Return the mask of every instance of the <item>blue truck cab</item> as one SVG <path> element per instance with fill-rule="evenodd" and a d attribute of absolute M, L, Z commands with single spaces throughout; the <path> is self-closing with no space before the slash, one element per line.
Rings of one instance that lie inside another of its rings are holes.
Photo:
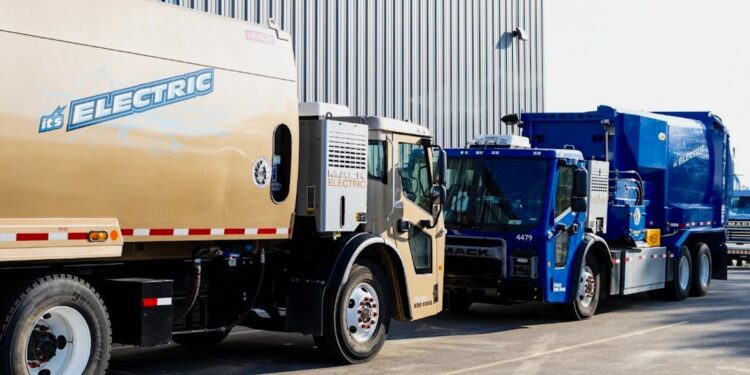
<path fill-rule="evenodd" d="M 750 190 L 735 190 L 730 205 L 727 226 L 727 242 L 729 259 L 739 265 L 750 260 Z"/>
<path fill-rule="evenodd" d="M 465 310 L 474 302 L 505 303 L 534 300 L 559 305 L 574 319 L 586 319 L 594 314 L 600 297 L 650 292 L 680 300 L 692 295 L 701 296 L 707 294 L 711 278 L 726 278 L 727 253 L 724 227 L 731 190 L 732 162 L 728 135 L 719 118 L 707 112 L 655 113 L 617 110 L 602 105 L 596 111 L 580 113 L 523 113 L 518 122 L 526 139 L 513 136 L 487 136 L 478 138 L 468 149 L 448 149 L 447 196 L 445 218 L 448 230 L 446 254 L 446 287 L 448 309 Z"/>

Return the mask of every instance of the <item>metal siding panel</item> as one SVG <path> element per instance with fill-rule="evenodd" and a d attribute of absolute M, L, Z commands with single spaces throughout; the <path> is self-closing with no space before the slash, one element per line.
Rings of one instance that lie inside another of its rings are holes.
<path fill-rule="evenodd" d="M 354 114 L 385 116 L 408 120 L 427 126 L 433 133 L 437 142 L 447 147 L 460 147 L 480 133 L 513 133 L 518 131 L 500 123 L 500 117 L 509 113 L 544 110 L 544 71 L 543 0 L 305 0 L 161 0 L 168 3 L 229 17 L 265 24 L 269 17 L 277 19 L 282 28 L 292 35 L 298 71 L 300 101 L 325 101 L 348 105 Z M 523 27 L 531 38 L 525 43 L 511 37 L 515 26 Z"/>

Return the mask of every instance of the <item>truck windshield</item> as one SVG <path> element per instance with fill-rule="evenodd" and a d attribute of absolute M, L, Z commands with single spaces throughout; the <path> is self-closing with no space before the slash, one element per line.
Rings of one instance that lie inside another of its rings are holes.
<path fill-rule="evenodd" d="M 750 196 L 735 196 L 732 200 L 730 210 L 730 215 L 750 215 Z"/>
<path fill-rule="evenodd" d="M 536 226 L 541 222 L 547 184 L 547 161 L 538 159 L 461 159 L 449 158 L 447 176 L 448 196 L 444 207 L 446 226 L 453 229 L 469 228 L 486 230 L 519 231 L 526 231 Z"/>

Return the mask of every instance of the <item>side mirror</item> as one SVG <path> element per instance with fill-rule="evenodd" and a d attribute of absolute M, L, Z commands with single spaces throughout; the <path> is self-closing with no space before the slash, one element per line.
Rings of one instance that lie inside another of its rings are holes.
<path fill-rule="evenodd" d="M 447 193 L 444 185 L 433 185 L 431 189 L 432 204 L 433 228 L 436 224 L 442 212 L 443 207 L 445 203 Z"/>
<path fill-rule="evenodd" d="M 584 198 L 587 197 L 588 191 L 588 182 L 589 184 L 588 174 L 587 170 L 583 168 L 578 168 L 574 170 L 574 176 L 572 196 L 575 197 L 580 197 Z"/>
<path fill-rule="evenodd" d="M 436 160 L 434 160 L 435 166 L 433 173 L 433 183 L 440 185 L 445 185 L 446 181 L 447 171 L 447 153 L 443 149 L 438 146 L 433 146 L 433 155 L 436 156 Z"/>
<path fill-rule="evenodd" d="M 587 210 L 587 199 L 584 197 L 573 197 L 571 202 L 572 210 L 573 212 L 580 213 L 585 213 Z"/>

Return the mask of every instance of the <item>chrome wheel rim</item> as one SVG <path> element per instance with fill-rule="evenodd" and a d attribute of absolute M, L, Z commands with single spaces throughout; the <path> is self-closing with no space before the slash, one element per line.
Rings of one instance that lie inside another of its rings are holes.
<path fill-rule="evenodd" d="M 370 339 L 374 334 L 376 330 L 380 311 L 380 304 L 378 296 L 375 290 L 370 284 L 364 283 L 359 283 L 352 291 L 346 301 L 346 329 L 352 339 L 357 342 L 364 342 Z"/>
<path fill-rule="evenodd" d="M 28 373 L 32 375 L 40 374 L 61 375 L 78 375 L 84 372 L 88 363 L 92 346 L 91 333 L 88 324 L 82 314 L 73 308 L 65 306 L 58 306 L 48 310 L 37 319 L 26 341 L 27 354 L 26 361 Z"/>
<path fill-rule="evenodd" d="M 690 266 L 687 257 L 682 256 L 680 260 L 679 267 L 679 284 L 681 289 L 686 290 L 688 287 L 690 271 Z"/>
<path fill-rule="evenodd" d="M 700 277 L 699 279 L 701 286 L 706 287 L 709 281 L 709 273 L 710 263 L 708 255 L 704 253 L 701 257 L 700 262 Z"/>
<path fill-rule="evenodd" d="M 579 303 L 584 307 L 589 307 L 592 303 L 595 295 L 596 289 L 596 281 L 592 269 L 587 265 L 585 265 L 582 270 L 579 281 L 578 291 L 578 295 Z"/>

